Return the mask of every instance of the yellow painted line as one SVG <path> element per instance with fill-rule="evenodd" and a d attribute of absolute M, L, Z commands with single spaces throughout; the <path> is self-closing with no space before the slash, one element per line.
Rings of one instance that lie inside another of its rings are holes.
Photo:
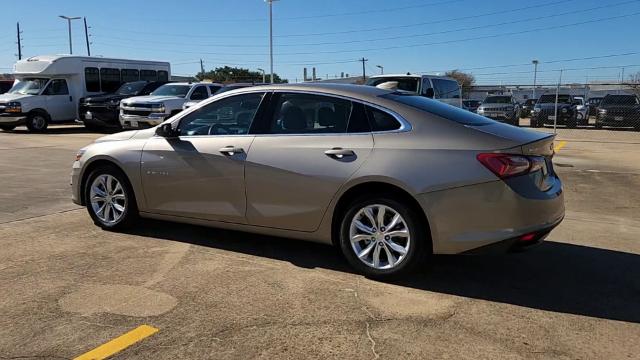
<path fill-rule="evenodd" d="M 126 333 L 94 349 L 73 359 L 76 360 L 100 360 L 105 359 L 150 336 L 159 331 L 159 329 L 146 325 L 142 325 L 137 328 Z"/>
<path fill-rule="evenodd" d="M 561 141 L 556 144 L 558 145 L 555 145 L 554 151 L 557 152 L 560 150 L 566 145 L 567 141 Z"/>

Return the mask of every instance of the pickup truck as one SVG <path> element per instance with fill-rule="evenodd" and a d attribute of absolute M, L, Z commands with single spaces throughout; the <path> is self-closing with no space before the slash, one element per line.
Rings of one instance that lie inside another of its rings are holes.
<path fill-rule="evenodd" d="M 221 86 L 220 85 L 211 83 L 193 83 L 177 82 L 175 83 L 168 83 L 159 87 L 150 94 L 146 96 L 131 97 L 121 101 L 119 118 L 122 128 L 146 128 L 155 126 L 161 123 L 166 119 L 182 111 L 184 103 L 188 101 L 201 101 L 206 99 Z"/>

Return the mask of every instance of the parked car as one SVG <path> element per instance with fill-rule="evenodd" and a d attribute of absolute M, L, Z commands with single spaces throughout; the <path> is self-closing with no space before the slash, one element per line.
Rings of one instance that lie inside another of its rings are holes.
<path fill-rule="evenodd" d="M 556 106 L 556 94 L 545 94 L 540 97 L 535 106 L 533 114 L 531 118 L 531 127 L 540 127 L 546 124 L 553 125 L 555 121 L 556 125 L 564 125 L 568 128 L 574 128 L 578 125 L 577 106 L 577 102 L 572 95 L 566 94 L 558 94 L 557 115 L 557 121 L 555 120 Z M 581 125 L 588 125 L 588 119 L 581 119 Z"/>
<path fill-rule="evenodd" d="M 496 96 L 487 96 L 478 109 L 477 113 L 492 119 L 510 124 L 510 125 L 519 126 L 520 112 L 520 106 L 513 96 L 509 95 L 500 95 Z"/>
<path fill-rule="evenodd" d="M 121 129 L 121 125 L 119 119 L 119 109 L 121 100 L 130 97 L 148 95 L 166 82 L 162 82 L 156 81 L 152 82 L 142 81 L 137 81 L 122 84 L 114 93 L 96 96 L 92 96 L 81 99 L 79 107 L 79 120 L 82 121 L 87 128 L 93 130 L 106 128 L 117 129 Z"/>
<path fill-rule="evenodd" d="M 596 116 L 598 107 L 603 98 L 604 97 L 592 97 L 588 99 L 589 111 L 589 115 L 592 116 Z"/>
<path fill-rule="evenodd" d="M 224 87 L 224 85 L 217 83 L 208 83 L 207 87 L 209 88 L 210 97 L 211 96 L 215 95 L 220 89 Z M 182 109 L 184 110 L 195 105 L 201 101 L 203 100 L 190 100 L 183 103 Z"/>
<path fill-rule="evenodd" d="M 16 63 L 14 75 L 17 80 L 14 86 L 6 94 L 0 95 L 0 129 L 10 130 L 24 123 L 30 131 L 38 132 L 46 130 L 50 123 L 72 122 L 78 119 L 79 99 L 115 91 L 123 82 L 140 80 L 151 81 L 167 81 L 170 75 L 170 65 L 166 62 L 146 61 L 65 55 L 44 55 L 21 60 Z"/>
<path fill-rule="evenodd" d="M 137 216 L 218 227 L 320 242 L 338 246 L 353 267 L 365 275 L 380 278 L 396 277 L 426 263 L 429 254 L 475 253 L 527 247 L 540 241 L 564 218 L 563 187 L 552 166 L 554 135 L 506 125 L 421 96 L 364 86 L 332 84 L 286 84 L 233 90 L 206 100 L 151 129 L 128 131 L 106 136 L 79 151 L 72 169 L 73 202 L 85 206 L 96 225 L 114 231 L 136 224 Z"/>
<path fill-rule="evenodd" d="M 537 102 L 537 99 L 527 99 L 522 103 L 521 107 L 520 116 L 522 118 L 530 117 L 536 102 Z"/>
<path fill-rule="evenodd" d="M 379 87 L 385 89 L 395 89 L 421 95 L 425 97 L 435 99 L 453 106 L 462 107 L 462 102 L 461 89 L 458 83 L 455 79 L 441 76 L 425 75 L 415 75 L 409 73 L 396 75 L 392 74 L 371 76 L 364 85 Z"/>
<path fill-rule="evenodd" d="M 182 111 L 183 104 L 187 101 L 201 101 L 211 96 L 210 83 L 195 83 L 177 82 L 162 85 L 150 94 L 145 96 L 130 97 L 121 101 L 119 118 L 122 128 L 145 128 L 154 126 L 160 124 L 166 119 Z"/>
<path fill-rule="evenodd" d="M 475 113 L 480 105 L 481 103 L 481 101 L 475 100 L 463 100 L 463 108 L 467 110 Z"/>
<path fill-rule="evenodd" d="M 588 124 L 589 112 L 589 107 L 587 103 L 586 105 L 583 97 L 574 96 L 574 101 L 576 105 L 576 114 L 578 122 L 582 122 L 585 126 L 586 125 Z M 586 123 L 585 125 L 585 121 L 586 119 Z"/>
<path fill-rule="evenodd" d="M 10 90 L 13 86 L 14 82 L 14 80 L 0 80 L 0 94 L 3 94 Z"/>
<path fill-rule="evenodd" d="M 599 106 L 596 118 L 596 128 L 600 129 L 604 126 L 617 127 L 633 127 L 636 131 L 640 131 L 640 103 L 638 97 L 635 95 L 606 95 L 601 102 Z"/>

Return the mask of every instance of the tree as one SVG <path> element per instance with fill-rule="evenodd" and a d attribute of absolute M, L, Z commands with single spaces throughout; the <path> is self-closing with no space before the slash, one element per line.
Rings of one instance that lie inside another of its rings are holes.
<path fill-rule="evenodd" d="M 223 66 L 225 67 L 218 67 L 213 70 L 204 73 L 200 72 L 195 76 L 200 80 L 209 80 L 220 83 L 234 83 L 238 82 L 259 83 L 263 82 L 263 76 L 261 72 L 256 71 L 252 71 L 248 69 L 235 67 Z M 278 75 L 274 73 L 274 83 L 287 83 L 288 79 L 281 79 Z M 266 76 L 266 81 L 269 82 L 269 73 Z"/>
<path fill-rule="evenodd" d="M 473 74 L 463 72 L 456 69 L 444 73 L 447 76 L 453 78 L 460 84 L 462 91 L 462 95 L 465 99 L 469 94 L 473 85 L 475 84 L 475 78 Z"/>

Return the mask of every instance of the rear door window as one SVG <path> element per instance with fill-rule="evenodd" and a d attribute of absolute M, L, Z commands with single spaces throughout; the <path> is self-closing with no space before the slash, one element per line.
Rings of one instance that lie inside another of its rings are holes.
<path fill-rule="evenodd" d="M 348 100 L 327 96 L 311 94 L 295 93 L 283 93 L 276 94 L 273 104 L 273 111 L 269 126 L 268 133 L 273 134 L 312 134 L 345 133 L 352 108 L 352 103 Z"/>

